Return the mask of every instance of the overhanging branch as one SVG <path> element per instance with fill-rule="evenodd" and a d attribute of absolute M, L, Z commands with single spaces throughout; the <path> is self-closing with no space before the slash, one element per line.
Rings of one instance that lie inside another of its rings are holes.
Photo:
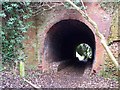
<path fill-rule="evenodd" d="M 101 42 L 101 43 L 108 54 L 111 59 L 115 65 L 117 69 L 119 69 L 119 65 L 117 61 L 108 47 L 104 36 L 99 32 L 98 25 L 95 23 L 97 22 L 95 22 L 89 17 L 87 13 L 84 12 L 77 6 L 71 1 L 69 0 L 64 0 L 69 3 L 77 10 L 78 10 L 81 15 L 95 28 L 95 34 L 100 38 Z"/>

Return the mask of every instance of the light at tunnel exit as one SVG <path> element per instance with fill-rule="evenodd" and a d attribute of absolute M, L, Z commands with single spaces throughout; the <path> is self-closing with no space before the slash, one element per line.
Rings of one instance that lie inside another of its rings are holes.
<path fill-rule="evenodd" d="M 84 56 L 79 55 L 77 51 L 76 54 L 76 56 L 81 62 L 84 58 Z"/>
<path fill-rule="evenodd" d="M 91 61 L 87 63 L 90 63 L 92 66 L 92 64 L 94 60 L 95 52 L 96 48 L 95 39 L 94 33 L 92 31 L 85 23 L 81 22 L 78 20 L 70 19 L 66 19 L 68 20 L 63 20 L 56 23 L 50 28 L 46 35 L 46 36 L 44 44 L 44 53 L 45 57 L 44 59 L 49 61 L 50 62 L 69 61 L 69 63 L 76 63 L 77 61 L 78 58 L 79 58 L 79 60 L 78 61 L 84 58 L 82 57 L 84 56 L 78 56 L 77 52 L 76 54 L 76 49 L 79 45 L 84 43 L 90 46 L 92 50 L 92 54 L 91 58 L 87 58 L 87 61 Z M 84 61 L 86 58 L 85 56 Z M 80 62 L 78 63 L 83 63 L 81 62 Z M 76 57 L 77 57 L 78 57 L 77 59 Z"/>

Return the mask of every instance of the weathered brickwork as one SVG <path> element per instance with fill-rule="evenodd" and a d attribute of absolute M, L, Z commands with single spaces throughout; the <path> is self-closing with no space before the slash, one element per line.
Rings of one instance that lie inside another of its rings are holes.
<path fill-rule="evenodd" d="M 38 65 L 39 64 L 42 62 L 42 69 L 45 70 L 49 70 L 51 66 L 50 65 L 50 61 L 48 60 L 46 60 L 47 54 L 49 54 L 49 49 L 45 50 L 45 40 L 47 36 L 47 34 L 52 26 L 61 21 L 64 20 L 70 19 L 77 20 L 84 23 L 86 25 L 91 29 L 95 37 L 96 50 L 94 63 L 92 68 L 99 71 L 100 70 L 102 65 L 104 62 L 104 52 L 105 52 L 100 40 L 96 35 L 94 30 L 95 30 L 80 14 L 79 12 L 73 9 L 67 9 L 63 7 L 57 7 L 56 9 L 49 11 L 46 12 L 42 15 L 40 15 L 40 14 L 35 17 L 34 16 L 34 20 L 36 28 L 34 28 L 28 31 L 28 34 L 29 38 L 25 43 L 30 46 L 26 46 L 26 51 L 28 56 L 28 60 L 27 60 L 29 64 L 33 64 L 34 63 Z M 90 17 L 98 24 L 98 27 L 100 31 L 105 37 L 107 40 L 110 34 L 111 20 L 112 19 L 110 15 L 105 12 L 98 4 L 94 3 L 86 3 L 87 7 L 88 7 L 87 12 Z"/>

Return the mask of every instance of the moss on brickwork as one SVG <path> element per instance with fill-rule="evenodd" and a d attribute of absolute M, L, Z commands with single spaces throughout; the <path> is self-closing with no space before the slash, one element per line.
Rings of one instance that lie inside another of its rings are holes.
<path fill-rule="evenodd" d="M 107 43 L 109 43 L 115 40 L 118 40 L 119 35 L 118 37 L 119 33 L 118 35 L 118 11 L 117 9 L 115 13 L 112 17 L 112 19 L 110 31 L 111 31 L 109 37 L 107 41 L 109 42 Z"/>
<path fill-rule="evenodd" d="M 118 16 L 120 13 L 119 11 L 118 13 L 118 4 L 112 3 L 107 3 L 105 8 L 105 5 L 104 7 L 107 12 L 107 13 L 111 14 L 112 20 L 110 30 L 110 34 L 107 40 L 108 45 L 109 44 L 114 41 L 117 40 L 118 40 L 119 36 L 118 32 L 119 34 L 119 30 L 118 26 L 119 28 L 118 21 L 119 23 Z M 118 80 L 118 71 L 115 67 L 115 66 L 110 58 L 107 54 L 106 52 L 104 56 L 105 62 L 103 66 L 103 69 L 101 70 L 99 74 L 107 78 L 111 78 L 112 79 Z M 114 42 L 116 43 L 112 43 L 109 47 L 116 59 L 117 61 L 118 59 L 118 53 L 119 49 L 118 48 L 118 42 Z"/>
<path fill-rule="evenodd" d="M 110 14 L 110 15 L 112 18 L 111 26 L 110 31 L 111 31 L 107 41 L 109 43 L 113 41 L 118 39 L 118 17 L 119 13 L 118 10 L 120 2 L 119 3 L 117 2 L 101 2 L 100 4 L 101 8 L 103 8 L 106 12 L 106 13 Z"/>
<path fill-rule="evenodd" d="M 38 41 L 37 46 L 37 54 L 38 52 L 37 56 L 39 64 L 41 64 L 42 60 L 42 59 L 43 54 L 42 56 L 43 52 L 42 54 L 43 50 L 43 46 L 44 40 L 44 36 L 46 28 L 48 25 L 47 23 L 50 22 L 46 20 L 50 17 L 49 14 L 50 16 L 49 12 L 50 14 L 49 10 L 48 12 L 44 12 L 42 15 L 40 14 L 36 16 L 37 28 L 37 43 Z"/>
<path fill-rule="evenodd" d="M 30 28 L 26 34 L 27 35 L 27 39 L 23 42 L 24 44 L 25 49 L 25 53 L 27 57 L 25 63 L 25 65 L 28 69 L 30 65 L 32 65 L 37 66 L 38 62 L 37 57 L 36 53 L 37 55 L 37 43 L 36 34 L 37 30 L 36 29 L 36 24 L 34 16 L 33 18 L 28 19 L 33 22 L 33 27 Z"/>

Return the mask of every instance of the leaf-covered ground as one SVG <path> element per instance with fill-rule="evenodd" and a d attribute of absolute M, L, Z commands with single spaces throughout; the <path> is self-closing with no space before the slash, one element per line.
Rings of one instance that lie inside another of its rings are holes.
<path fill-rule="evenodd" d="M 57 73 L 50 73 L 52 74 L 45 73 L 41 73 L 41 71 L 31 71 L 29 70 L 27 75 L 26 78 L 28 80 L 34 84 L 41 88 L 106 88 L 110 89 L 110 88 L 114 90 L 118 88 L 118 81 L 110 80 L 111 79 L 106 79 L 97 75 L 95 75 L 89 76 L 89 69 L 86 69 L 84 73 L 83 74 L 79 71 L 74 69 L 74 68 L 69 67 L 65 69 L 60 71 Z M 0 73 L 0 78 L 3 80 L 0 80 L 1 84 L 0 88 L 34 88 L 31 85 L 24 81 L 23 80 L 23 79 L 18 76 L 20 75 L 14 75 L 12 72 L 4 71 Z"/>

